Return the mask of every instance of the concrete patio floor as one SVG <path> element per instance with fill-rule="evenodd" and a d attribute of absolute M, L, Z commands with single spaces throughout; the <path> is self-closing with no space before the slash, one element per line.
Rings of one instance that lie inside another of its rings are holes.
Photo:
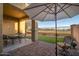
<path fill-rule="evenodd" d="M 37 42 L 32 42 L 31 44 L 25 45 L 16 49 L 6 52 L 11 56 L 55 56 L 55 44 L 52 44 L 40 41 L 35 41 Z M 72 55 L 69 56 L 79 56 L 79 43 L 76 48 L 77 49 L 69 49 L 69 51 Z M 58 54 L 58 56 L 62 56 L 60 55 Z M 58 50 L 59 52 L 59 47 Z"/>
<path fill-rule="evenodd" d="M 24 46 L 22 47 L 9 52 L 7 52 L 14 56 L 54 56 L 55 54 L 55 44 L 52 44 L 39 41 L 35 41 L 37 42 L 33 42 L 33 43 L 26 46 Z"/>

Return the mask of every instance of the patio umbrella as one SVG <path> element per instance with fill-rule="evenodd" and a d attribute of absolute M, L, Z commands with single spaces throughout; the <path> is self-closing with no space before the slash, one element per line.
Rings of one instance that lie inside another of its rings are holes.
<path fill-rule="evenodd" d="M 79 4 L 65 3 L 31 3 L 33 4 L 29 4 L 29 6 L 24 9 L 26 11 L 24 12 L 28 12 L 27 13 L 32 20 L 46 21 L 55 21 L 55 26 L 56 32 L 55 36 L 56 34 L 56 49 L 55 53 L 57 57 L 57 20 L 63 19 L 66 18 L 70 18 L 79 14 Z"/>

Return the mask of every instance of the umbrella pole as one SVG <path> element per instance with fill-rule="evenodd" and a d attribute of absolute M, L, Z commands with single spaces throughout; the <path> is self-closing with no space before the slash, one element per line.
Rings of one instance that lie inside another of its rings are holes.
<path fill-rule="evenodd" d="M 57 55 L 57 15 L 56 10 L 57 12 L 57 7 L 55 3 L 55 34 L 56 38 L 55 36 L 56 42 L 55 40 L 56 46 L 55 48 L 56 52 L 55 50 L 56 57 Z"/>

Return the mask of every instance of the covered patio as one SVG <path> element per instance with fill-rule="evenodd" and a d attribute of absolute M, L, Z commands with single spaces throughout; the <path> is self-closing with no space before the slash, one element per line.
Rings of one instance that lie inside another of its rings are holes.
<path fill-rule="evenodd" d="M 35 34 L 37 31 L 35 31 L 35 28 L 38 28 L 36 26 L 36 22 L 35 21 L 31 21 L 32 25 L 32 27 L 34 30 L 32 32 L 32 38 L 28 39 L 30 38 L 27 38 L 27 24 L 29 19 L 30 21 L 29 17 L 21 8 L 23 8 L 25 4 L 13 4 L 5 3 L 0 5 L 2 6 L 0 8 L 3 8 L 3 20 L 1 21 L 4 21 L 0 23 L 2 23 L 2 25 L 1 29 L 4 29 L 0 32 L 3 32 L 1 34 L 2 36 L 0 38 L 2 38 L 0 42 L 1 42 L 3 43 L 0 43 L 1 47 L 0 46 L 1 51 L 0 49 L 1 53 L 0 55 L 4 55 L 10 51 L 11 51 L 24 46 L 27 45 L 31 44 L 33 42 L 37 39 L 37 35 L 36 37 Z M 20 7 L 20 8 L 18 7 L 19 5 Z"/>
<path fill-rule="evenodd" d="M 29 20 L 29 16 L 23 11 L 19 8 L 17 8 L 17 7 L 7 3 L 3 4 L 3 20 L 2 27 L 3 31 L 2 32 L 3 38 L 3 42 L 2 47 L 3 45 L 2 50 L 3 54 L 4 53 L 18 48 L 32 43 L 31 39 L 26 38 L 26 37 L 27 23 L 25 23 Z"/>
<path fill-rule="evenodd" d="M 38 40 L 38 28 L 37 19 L 35 19 L 31 20 L 31 39 L 28 39 L 27 36 L 27 26 L 28 20 L 32 19 L 30 17 L 29 19 L 30 15 L 28 16 L 26 10 L 27 12 L 27 9 L 30 9 L 34 7 L 28 8 L 27 7 L 28 5 L 27 3 L 26 6 L 27 5 L 26 7 L 25 5 L 25 3 L 21 3 L 17 4 L 15 3 L 11 3 L 9 4 L 3 4 L 3 10 L 4 8 L 3 13 L 3 28 L 2 35 L 6 36 L 6 34 L 8 38 L 11 39 L 12 39 L 10 43 L 14 45 L 12 45 L 4 48 L 4 39 L 3 38 L 1 42 L 3 42 L 1 45 L 3 46 L 1 47 L 0 47 L 2 51 L 1 50 L 1 55 L 6 56 L 6 55 L 9 56 L 55 56 L 57 52 L 58 57 L 59 56 L 60 56 L 59 52 L 61 51 L 59 51 L 60 47 L 56 44 L 58 44 L 57 41 L 57 22 L 58 21 L 54 20 L 55 22 L 55 26 L 56 30 L 55 28 L 56 32 L 55 31 L 56 39 L 55 37 L 56 41 L 55 43 L 51 43 L 43 42 Z M 76 35 L 78 36 L 73 35 L 75 31 L 76 30 L 71 30 L 71 32 L 72 36 L 73 36 L 75 37 L 77 41 L 77 45 L 76 49 L 73 49 L 69 48 L 68 50 L 70 54 L 71 52 L 71 56 L 79 56 L 79 44 L 78 40 L 79 42 L 78 38 L 79 39 L 78 35 L 79 36 L 78 32 L 79 32 L 78 29 L 79 31 L 79 26 L 76 28 L 77 32 L 74 34 L 78 34 Z M 48 6 L 46 6 L 47 10 L 50 10 L 49 13 L 50 13 L 52 6 L 50 9 Z M 39 4 L 37 4 L 39 5 L 35 7 L 43 6 Z M 36 14 L 35 16 L 33 15 L 34 16 L 33 18 L 37 16 Z M 68 16 L 69 16 L 67 13 L 65 14 Z M 59 9 L 60 11 L 63 9 Z M 74 25 L 73 28 L 75 28 Z M 63 43 L 62 41 L 61 45 Z M 71 5 L 70 3 L 69 6 Z M 64 7 L 63 5 L 62 8 Z M 43 11 L 46 12 L 48 11 Z M 56 20 L 56 15 L 55 18 Z M 45 5 L 47 4 L 43 4 Z M 77 6 L 79 6 L 78 4 Z M 7 45 L 6 43 L 5 45 Z M 10 45 L 9 43 L 8 45 Z M 51 19 L 52 21 L 52 18 Z"/>

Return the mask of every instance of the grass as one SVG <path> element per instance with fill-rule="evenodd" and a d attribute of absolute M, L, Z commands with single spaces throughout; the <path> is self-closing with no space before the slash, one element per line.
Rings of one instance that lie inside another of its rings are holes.
<path fill-rule="evenodd" d="M 56 38 L 54 37 L 49 37 L 44 35 L 40 35 L 39 37 L 38 35 L 38 40 L 50 43 L 56 43 Z M 57 38 L 57 42 L 63 42 L 65 40 L 62 38 Z"/>
<path fill-rule="evenodd" d="M 51 43 L 56 43 L 56 38 L 54 37 L 49 37 L 45 35 L 39 35 L 38 38 L 39 42 L 40 41 Z M 57 38 L 57 42 L 63 42 L 65 40 L 62 38 Z M 29 35 L 27 38 L 31 39 L 31 37 Z"/>

